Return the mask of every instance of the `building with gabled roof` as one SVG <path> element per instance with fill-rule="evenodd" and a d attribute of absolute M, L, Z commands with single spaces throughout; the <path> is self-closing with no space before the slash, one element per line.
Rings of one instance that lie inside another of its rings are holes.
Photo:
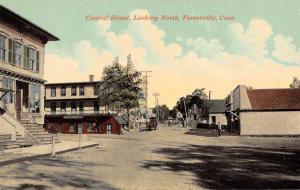
<path fill-rule="evenodd" d="M 242 85 L 236 87 L 227 100 L 227 109 L 228 107 L 227 115 L 228 123 L 230 123 L 230 129 L 242 135 L 300 135 L 300 89 L 251 89 Z"/>
<path fill-rule="evenodd" d="M 208 122 L 211 126 L 212 124 L 214 125 L 218 124 L 220 121 L 220 123 L 222 126 L 226 126 L 227 124 L 226 115 L 225 117 L 226 107 L 226 100 L 224 99 L 216 99 L 214 100 L 207 100 L 207 102 L 206 104 L 208 108 L 209 118 Z"/>

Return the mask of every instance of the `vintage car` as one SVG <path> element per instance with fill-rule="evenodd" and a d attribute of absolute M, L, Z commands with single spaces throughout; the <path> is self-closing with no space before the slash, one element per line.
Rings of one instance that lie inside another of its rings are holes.
<path fill-rule="evenodd" d="M 150 117 L 148 123 L 147 121 L 146 126 L 147 130 L 151 131 L 152 129 L 156 130 L 157 128 L 157 121 L 156 117 Z"/>

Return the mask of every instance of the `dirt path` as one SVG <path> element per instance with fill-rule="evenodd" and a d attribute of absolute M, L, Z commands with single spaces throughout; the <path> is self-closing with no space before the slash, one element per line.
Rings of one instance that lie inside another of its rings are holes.
<path fill-rule="evenodd" d="M 0 173 L 0 189 L 14 188 L 51 189 L 157 189 L 191 189 L 216 188 L 300 188 L 300 173 L 299 154 L 299 138 L 271 138 L 228 136 L 216 137 L 215 131 L 199 130 L 189 130 L 178 127 L 161 127 L 156 131 L 132 131 L 123 135 L 92 135 L 84 136 L 85 140 L 92 140 L 100 143 L 101 148 L 93 148 L 67 153 L 54 160 L 45 158 L 1 167 Z M 65 135 L 61 139 L 78 140 L 77 136 Z"/>

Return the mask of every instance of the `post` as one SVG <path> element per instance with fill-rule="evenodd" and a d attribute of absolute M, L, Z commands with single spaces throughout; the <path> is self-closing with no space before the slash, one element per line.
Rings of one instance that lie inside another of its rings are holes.
<path fill-rule="evenodd" d="M 81 140 L 82 136 L 82 133 L 80 131 L 79 136 L 79 150 L 81 150 L 81 142 L 82 138 Z"/>
<path fill-rule="evenodd" d="M 55 137 L 53 133 L 53 130 L 52 133 L 52 141 L 51 152 L 51 156 L 54 157 L 55 157 L 56 154 L 55 149 Z"/>
<path fill-rule="evenodd" d="M 82 139 L 82 124 L 81 122 L 78 126 L 79 140 L 79 150 L 81 150 L 81 146 L 82 142 L 81 143 Z"/>
<path fill-rule="evenodd" d="M 186 107 L 185 97 L 183 100 L 185 112 L 186 120 L 184 121 L 184 125 L 186 128 L 188 123 L 188 119 Z"/>

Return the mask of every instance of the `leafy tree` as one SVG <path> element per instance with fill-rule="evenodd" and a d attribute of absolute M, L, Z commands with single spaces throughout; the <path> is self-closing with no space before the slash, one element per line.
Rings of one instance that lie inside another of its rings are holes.
<path fill-rule="evenodd" d="M 153 112 L 156 114 L 156 111 L 158 107 L 159 113 L 159 119 L 160 121 L 164 121 L 164 120 L 168 119 L 170 109 L 164 104 L 165 105 L 159 105 L 156 107 L 155 107 Z"/>
<path fill-rule="evenodd" d="M 207 96 L 205 92 L 205 88 L 198 89 L 198 88 L 194 90 L 192 94 L 189 94 L 185 96 L 187 97 L 182 97 L 177 101 L 176 106 L 175 106 L 178 111 L 182 113 L 183 117 L 186 118 L 185 109 L 184 104 L 186 104 L 186 110 L 188 113 L 188 110 L 192 109 L 195 104 L 197 108 L 202 117 L 207 117 L 207 115 L 208 105 L 205 104 L 205 100 L 207 100 Z"/>
<path fill-rule="evenodd" d="M 169 116 L 175 119 L 177 116 L 177 111 L 176 106 L 171 110 L 169 112 Z"/>
<path fill-rule="evenodd" d="M 131 61 L 131 57 L 129 54 L 127 65 L 124 67 L 120 65 L 117 58 L 115 60 L 112 64 L 104 68 L 102 76 L 102 81 L 100 87 L 100 93 L 101 97 L 105 100 L 106 105 L 110 108 L 118 111 L 119 112 L 125 110 L 127 116 L 128 122 L 128 126 L 130 126 L 130 110 L 139 106 L 139 99 L 143 98 L 143 92 L 140 86 L 142 81 L 141 77 L 141 73 L 135 70 L 134 66 Z"/>
<path fill-rule="evenodd" d="M 290 88 L 300 88 L 300 79 L 299 81 L 297 77 L 293 77 L 293 80 L 291 84 L 290 83 Z"/>

